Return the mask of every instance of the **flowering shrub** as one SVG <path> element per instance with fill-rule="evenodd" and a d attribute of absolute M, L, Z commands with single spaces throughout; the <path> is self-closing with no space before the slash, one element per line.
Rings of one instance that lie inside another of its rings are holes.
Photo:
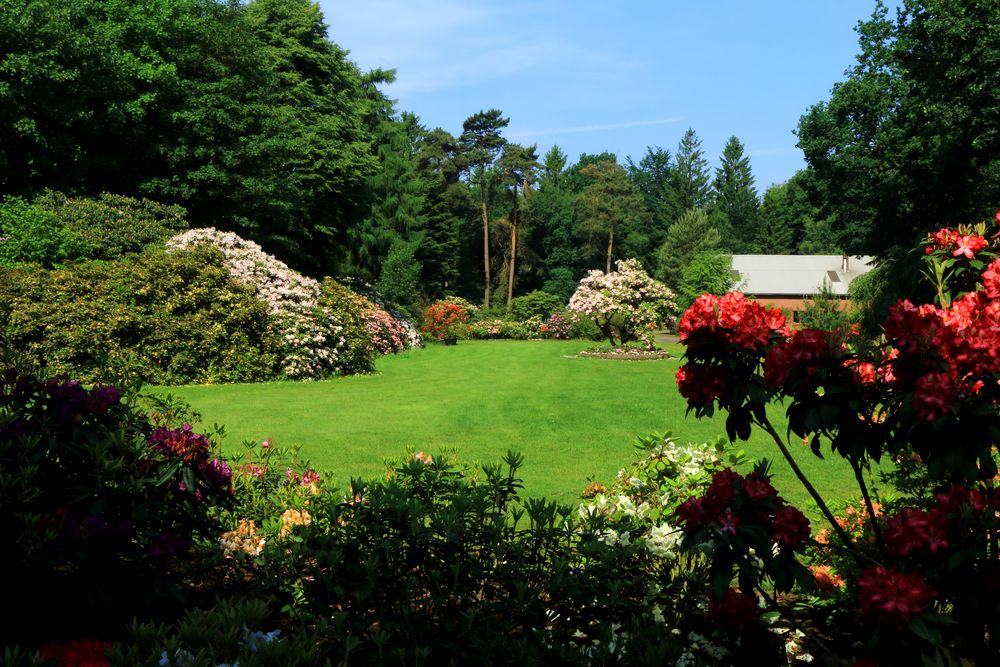
<path fill-rule="evenodd" d="M 670 289 L 649 277 L 642 269 L 638 261 L 632 259 L 617 261 L 618 271 L 607 274 L 594 270 L 582 279 L 576 291 L 570 299 L 569 310 L 585 315 L 592 319 L 612 345 L 625 344 L 633 340 L 642 340 L 651 346 L 656 328 L 665 325 L 670 326 L 675 309 L 674 296 Z"/>
<path fill-rule="evenodd" d="M 997 237 L 982 223 L 931 233 L 925 241 L 925 256 L 938 293 L 935 304 L 915 305 L 903 299 L 889 310 L 882 341 L 863 341 L 851 330 L 789 332 L 782 316 L 734 293 L 718 298 L 703 294 L 684 315 L 679 328 L 687 362 L 677 373 L 678 388 L 696 415 L 710 415 L 717 406 L 726 411 L 729 439 L 747 439 L 754 424 L 768 433 L 829 524 L 815 539 L 813 576 L 806 577 L 797 561 L 808 531 L 802 515 L 763 491 L 749 491 L 747 477 L 722 473 L 704 495 L 677 509 L 693 547 L 712 539 L 715 571 L 737 570 L 740 594 L 781 606 L 765 589 L 788 590 L 794 580 L 807 593 L 817 586 L 835 594 L 832 618 L 859 643 L 855 657 L 896 663 L 938 659 L 990 663 L 1000 658 L 1000 642 L 994 629 L 1000 620 L 1000 576 L 994 537 L 1000 525 L 1000 500 L 992 483 L 998 472 L 994 449 L 1000 433 L 1000 261 L 997 257 Z M 796 463 L 785 441 L 768 420 L 766 404 L 786 400 L 790 433 L 808 443 L 817 456 L 825 446 L 851 464 L 860 494 L 860 510 L 850 506 L 847 517 L 837 518 Z M 882 512 L 877 494 L 865 480 L 865 470 L 887 458 L 900 462 L 892 477 L 905 495 Z M 764 565 L 759 576 L 741 566 L 752 540 L 772 542 L 783 567 L 771 570 L 764 542 L 752 546 Z M 717 605 L 727 600 L 729 577 L 720 575 L 712 593 Z M 749 523 L 756 532 L 740 534 Z"/>
<path fill-rule="evenodd" d="M 4 571 L 19 573 L 5 582 L 5 597 L 19 612 L 2 630 L 24 643 L 36 638 L 51 639 L 53 627 L 70 639 L 107 636 L 98 634 L 126 621 L 153 600 L 180 596 L 178 588 L 186 559 L 195 543 L 216 533 L 214 513 L 232 502 L 231 470 L 206 437 L 186 426 L 179 428 L 152 425 L 115 386 L 99 386 L 88 389 L 73 381 L 44 381 L 10 374 L 0 377 L 0 467 L 5 477 L 0 489 L 0 524 L 8 530 L 0 558 Z"/>
<path fill-rule="evenodd" d="M 257 298 L 264 302 L 273 318 L 281 341 L 282 358 L 281 365 L 284 375 L 290 378 L 313 379 L 340 372 L 339 355 L 345 344 L 341 326 L 330 309 L 319 304 L 320 286 L 318 282 L 293 271 L 281 261 L 265 253 L 258 244 L 243 239 L 231 232 L 220 232 L 212 228 L 201 228 L 186 231 L 169 239 L 167 245 L 169 250 L 183 249 L 198 244 L 208 244 L 223 252 L 225 266 L 234 280 L 251 289 Z"/>
<path fill-rule="evenodd" d="M 460 303 L 446 299 L 431 304 L 425 311 L 423 317 L 423 325 L 419 328 L 426 336 L 439 340 L 452 337 L 463 338 L 468 334 L 467 324 L 470 318 L 470 311 Z"/>
<path fill-rule="evenodd" d="M 543 325 L 544 329 L 540 328 L 540 333 L 542 333 L 547 337 L 562 340 L 567 340 L 574 337 L 573 326 L 571 322 L 566 316 L 561 313 L 553 313 Z"/>

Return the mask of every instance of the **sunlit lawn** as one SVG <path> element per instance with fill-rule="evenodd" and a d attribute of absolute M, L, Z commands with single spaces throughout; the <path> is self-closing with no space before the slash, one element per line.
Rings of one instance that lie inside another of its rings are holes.
<path fill-rule="evenodd" d="M 353 477 L 370 477 L 384 473 L 383 461 L 413 451 L 432 453 L 455 451 L 463 464 L 497 461 L 509 449 L 525 456 L 522 472 L 526 493 L 574 502 L 589 479 L 609 482 L 633 456 L 635 435 L 670 430 L 679 440 L 712 441 L 724 433 L 723 415 L 707 421 L 685 416 L 685 404 L 673 383 L 678 361 L 618 361 L 576 358 L 575 353 L 587 345 L 578 341 L 464 341 L 453 347 L 437 345 L 378 360 L 378 374 L 311 383 L 286 382 L 250 385 L 197 386 L 163 389 L 186 399 L 202 413 L 204 425 L 223 424 L 227 429 L 226 451 L 240 452 L 242 440 L 270 438 L 285 446 L 300 446 L 303 457 L 343 487 Z M 848 467 L 834 457 L 818 460 L 800 443 L 791 443 L 801 465 L 822 493 L 842 498 L 851 492 L 853 480 Z M 778 490 L 791 501 L 808 509 L 808 498 L 775 447 L 764 433 L 755 432 L 750 442 L 741 444 L 752 456 L 772 459 Z M 779 406 L 772 417 L 779 432 L 785 433 L 783 410 Z M 670 348 L 679 356 L 681 348 Z"/>

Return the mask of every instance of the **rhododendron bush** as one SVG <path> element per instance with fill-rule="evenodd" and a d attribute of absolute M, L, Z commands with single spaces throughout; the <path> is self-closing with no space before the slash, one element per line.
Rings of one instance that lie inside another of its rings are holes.
<path fill-rule="evenodd" d="M 680 341 L 686 346 L 685 362 L 676 373 L 678 388 L 697 417 L 724 410 L 729 438 L 746 440 L 755 426 L 768 434 L 811 496 L 827 525 L 813 540 L 805 515 L 782 500 L 759 471 L 743 476 L 730 470 L 718 472 L 706 492 L 680 505 L 676 518 L 685 531 L 684 546 L 712 553 L 714 573 L 710 609 L 733 608 L 744 623 L 755 623 L 757 604 L 740 611 L 740 596 L 795 616 L 776 594 L 793 590 L 823 598 L 835 631 L 849 634 L 856 644 L 829 649 L 843 658 L 881 660 L 885 664 L 919 664 L 921 660 L 994 664 L 1000 659 L 1000 563 L 996 447 L 1000 437 L 1000 234 L 994 226 L 981 223 L 931 233 L 924 242 L 928 272 L 937 289 L 936 302 L 919 306 L 903 299 L 891 308 L 878 341 L 863 340 L 855 330 L 791 330 L 781 312 L 755 303 L 736 291 L 721 297 L 704 294 L 685 312 L 679 326 Z M 802 440 L 816 456 L 837 455 L 850 462 L 860 498 L 847 517 L 835 515 L 799 467 L 785 438 L 770 422 L 766 408 L 773 401 L 787 406 L 788 439 Z M 875 466 L 886 468 L 897 492 L 881 498 L 870 473 Z"/>
<path fill-rule="evenodd" d="M 654 331 L 659 327 L 670 325 L 676 308 L 673 292 L 663 284 L 652 279 L 635 259 L 616 261 L 617 271 L 606 274 L 595 269 L 581 280 L 569 303 L 569 310 L 590 317 L 612 345 L 624 345 L 631 341 L 641 340 L 652 347 Z"/>

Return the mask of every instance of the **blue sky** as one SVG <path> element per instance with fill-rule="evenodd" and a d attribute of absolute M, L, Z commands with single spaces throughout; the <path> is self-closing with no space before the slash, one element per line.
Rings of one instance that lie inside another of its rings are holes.
<path fill-rule="evenodd" d="M 427 127 L 441 127 L 457 136 L 466 117 L 482 109 L 498 108 L 511 120 L 504 136 L 521 144 L 537 143 L 540 155 L 557 143 L 574 162 L 581 153 L 614 152 L 622 163 L 628 155 L 638 162 L 651 145 L 674 151 L 686 128 L 693 127 L 714 170 L 728 136 L 736 135 L 746 147 L 759 191 L 786 180 L 805 164 L 793 133 L 801 115 L 814 103 L 827 100 L 831 88 L 854 63 L 858 49 L 855 25 L 872 14 L 875 0 L 677 0 L 610 2 L 551 0 L 319 0 L 333 41 L 346 49 L 361 69 L 396 68 L 398 82 L 384 89 L 401 110 L 413 111 Z"/>

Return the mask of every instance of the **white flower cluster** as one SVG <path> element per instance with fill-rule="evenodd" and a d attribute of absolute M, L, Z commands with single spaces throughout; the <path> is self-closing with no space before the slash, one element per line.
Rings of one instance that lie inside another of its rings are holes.
<path fill-rule="evenodd" d="M 284 351 L 282 361 L 283 373 L 290 378 L 313 379 L 339 371 L 338 360 L 345 341 L 341 333 L 343 329 L 329 308 L 319 307 L 320 285 L 316 280 L 301 275 L 273 256 L 264 252 L 260 245 L 230 232 L 221 232 L 213 228 L 200 228 L 186 231 L 167 240 L 167 250 L 184 249 L 200 243 L 210 244 L 222 252 L 226 268 L 234 280 L 254 291 L 255 296 L 266 304 L 269 313 L 275 317 Z"/>

